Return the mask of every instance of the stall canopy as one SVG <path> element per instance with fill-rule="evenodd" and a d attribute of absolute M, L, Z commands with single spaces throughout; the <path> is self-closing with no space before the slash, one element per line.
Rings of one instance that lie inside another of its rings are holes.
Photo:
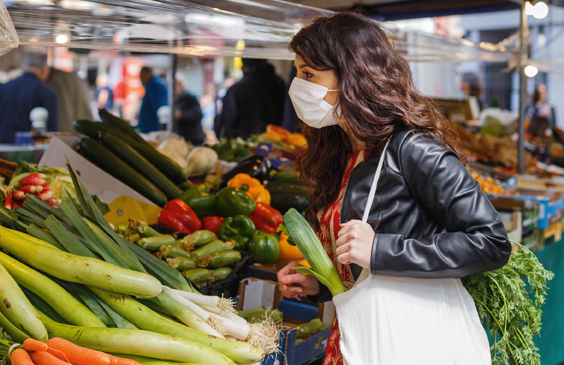
<path fill-rule="evenodd" d="M 105 0 L 78 1 L 74 0 L 29 0 L 25 1 L 4 1 L 5 6 L 0 8 L 0 54 L 20 45 L 31 46 L 48 46 L 121 51 L 183 54 L 194 56 L 239 56 L 252 58 L 293 59 L 287 48 L 288 41 L 307 21 L 317 16 L 330 15 L 331 11 L 288 2 L 273 0 L 198 0 L 194 1 L 176 0 L 129 0 L 125 1 Z M 410 61 L 469 61 L 508 62 L 513 56 L 513 52 L 502 45 L 476 44 L 468 41 L 397 29 L 387 24 L 382 25 Z"/>

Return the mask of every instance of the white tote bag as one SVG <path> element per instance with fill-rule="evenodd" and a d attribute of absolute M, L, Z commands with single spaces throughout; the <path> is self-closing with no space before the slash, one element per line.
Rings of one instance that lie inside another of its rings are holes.
<path fill-rule="evenodd" d="M 333 297 L 336 309 L 340 331 L 340 347 L 345 365 L 482 365 L 491 364 L 491 357 L 486 333 L 482 326 L 473 300 L 458 278 L 424 279 L 370 274 L 369 270 L 364 269 L 351 290 Z M 382 167 L 387 143 L 379 162 L 363 217 L 363 223 L 367 220 Z"/>

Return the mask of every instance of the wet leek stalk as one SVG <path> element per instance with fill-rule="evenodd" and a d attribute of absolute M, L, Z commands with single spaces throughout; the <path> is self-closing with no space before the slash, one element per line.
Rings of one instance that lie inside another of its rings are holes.
<path fill-rule="evenodd" d="M 324 285 L 329 289 L 333 296 L 343 293 L 346 289 L 337 271 L 319 239 L 304 217 L 296 210 L 296 209 L 291 208 L 284 214 L 283 219 L 285 227 L 289 235 L 312 268 L 302 267 L 294 267 L 293 269 L 305 275 L 313 275 Z"/>

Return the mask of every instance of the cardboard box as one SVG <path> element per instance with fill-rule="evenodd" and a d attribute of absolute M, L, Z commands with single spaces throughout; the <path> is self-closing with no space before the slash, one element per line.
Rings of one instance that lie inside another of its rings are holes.
<path fill-rule="evenodd" d="M 40 166 L 54 166 L 67 167 L 67 160 L 79 174 L 91 195 L 96 195 L 112 207 L 116 213 L 120 209 L 128 214 L 123 214 L 124 218 L 115 219 L 135 218 L 151 223 L 155 223 L 149 220 L 153 219 L 158 212 L 158 207 L 148 199 L 119 180 L 110 175 L 77 153 L 76 149 L 78 137 L 71 135 L 56 135 L 51 140 L 47 149 L 38 164 Z M 133 205 L 131 199 L 123 199 L 123 197 L 133 198 L 136 202 Z M 115 200 L 117 202 L 112 205 Z"/>
<path fill-rule="evenodd" d="M 283 364 L 294 365 L 300 365 L 324 355 L 330 328 L 326 328 L 305 339 L 297 339 L 297 325 L 311 320 L 317 317 L 321 318 L 324 325 L 329 326 L 334 317 L 334 308 L 331 303 L 326 303 L 317 307 L 289 300 L 283 299 L 280 294 L 277 283 L 273 281 L 254 278 L 248 278 L 240 281 L 239 294 L 239 299 L 237 303 L 237 310 L 244 310 L 252 309 L 262 306 L 281 310 L 284 314 L 283 328 L 279 340 L 282 353 L 266 357 L 260 364 L 265 365 Z"/>

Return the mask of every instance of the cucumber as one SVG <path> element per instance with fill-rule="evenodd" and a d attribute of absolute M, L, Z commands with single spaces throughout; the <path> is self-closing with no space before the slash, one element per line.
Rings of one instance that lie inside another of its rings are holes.
<path fill-rule="evenodd" d="M 74 121 L 73 125 L 76 131 L 91 138 L 99 139 L 100 133 L 104 132 L 107 133 L 112 133 L 117 134 L 122 133 L 118 129 L 112 126 L 106 125 L 99 122 L 90 121 L 90 120 L 79 119 Z"/>
<path fill-rule="evenodd" d="M 180 166 L 169 158 L 158 151 L 152 146 L 146 142 L 135 141 L 128 138 L 127 143 L 136 150 L 151 163 L 158 168 L 172 181 L 177 184 L 181 184 L 187 181 L 187 177 L 184 173 Z"/>
<path fill-rule="evenodd" d="M 36 269 L 59 279 L 75 283 L 83 284 L 101 288 L 113 292 L 128 294 L 143 297 L 154 297 L 162 292 L 162 284 L 153 276 L 143 273 L 123 268 L 97 259 L 75 255 L 53 248 L 35 243 L 13 233 L 11 229 L 0 226 L 0 247 L 21 261 Z"/>
<path fill-rule="evenodd" d="M 0 265 L 0 311 L 11 323 L 28 335 L 34 338 L 42 341 L 46 341 L 48 337 L 46 328 L 41 321 L 35 309 L 11 275 L 7 271 L 1 263 Z"/>
<path fill-rule="evenodd" d="M 125 162 L 120 159 L 102 144 L 90 138 L 79 138 L 78 143 L 81 153 L 89 160 L 141 194 L 157 205 L 162 207 L 166 204 L 167 200 L 165 195 L 152 183 L 146 178 Z"/>
<path fill-rule="evenodd" d="M 128 122 L 121 118 L 110 113 L 105 109 L 98 109 L 98 113 L 101 119 L 103 124 L 112 126 L 124 133 L 132 139 L 142 142 L 144 142 L 143 138 L 142 138 Z"/>
<path fill-rule="evenodd" d="M 179 198 L 182 192 L 179 187 L 175 185 L 172 181 L 138 152 L 129 145 L 110 133 L 103 133 L 102 131 L 100 139 L 103 144 L 124 161 L 131 166 L 133 166 L 144 176 L 157 186 L 166 196 L 170 200 L 177 198 Z"/>

